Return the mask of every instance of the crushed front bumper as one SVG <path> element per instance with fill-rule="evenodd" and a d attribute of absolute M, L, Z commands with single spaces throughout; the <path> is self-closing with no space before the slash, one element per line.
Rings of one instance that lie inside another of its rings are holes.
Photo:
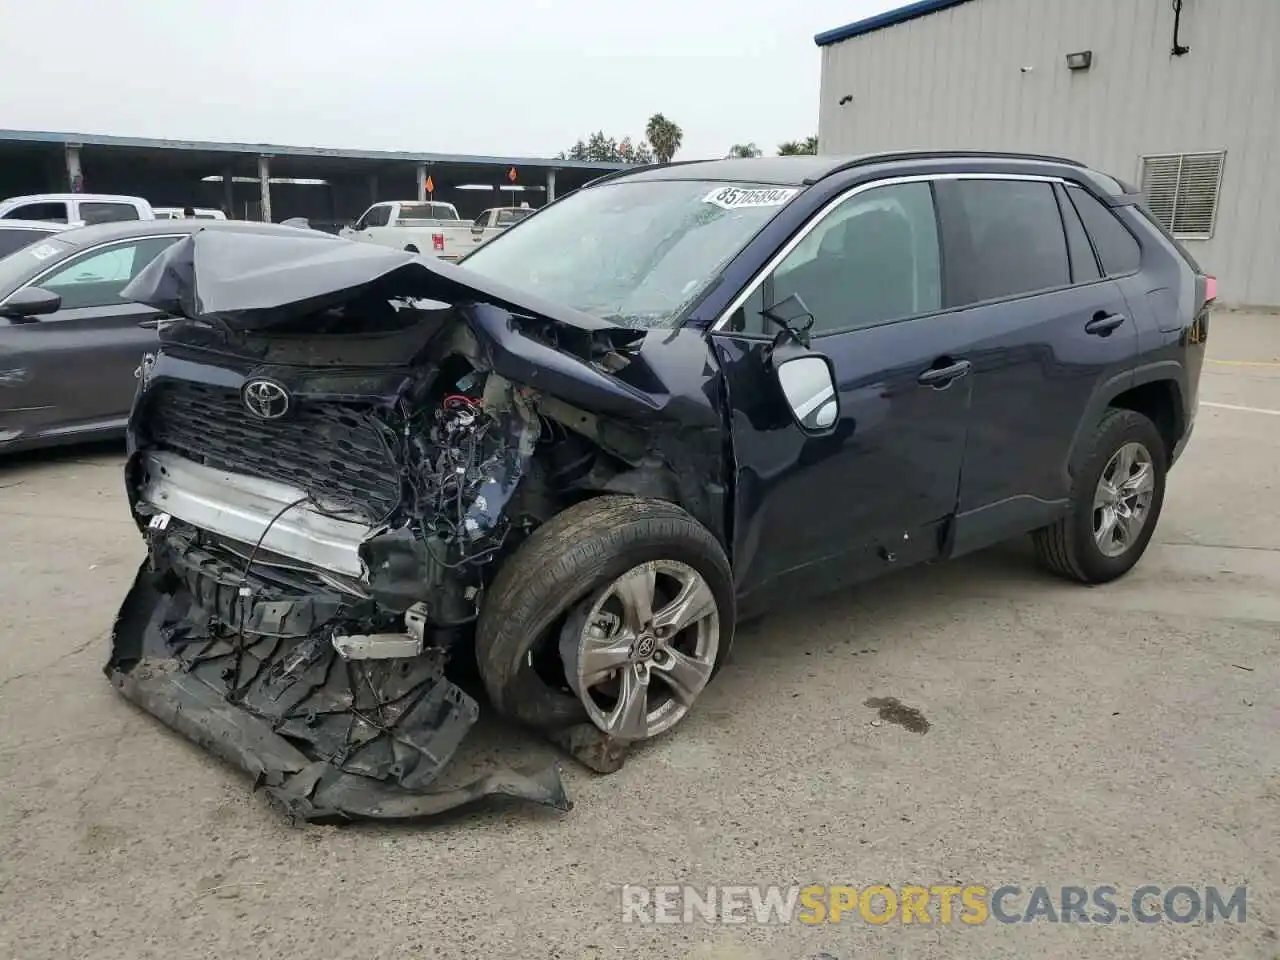
<path fill-rule="evenodd" d="M 411 659 L 352 662 L 339 657 L 321 626 L 332 612 L 322 594 L 293 599 L 244 597 L 233 571 L 207 565 L 195 576 L 171 570 L 157 575 L 148 561 L 143 564 L 113 626 L 107 676 L 123 695 L 182 735 L 249 773 L 269 798 L 292 818 L 310 821 L 422 818 L 492 795 L 515 797 L 564 810 L 571 808 L 555 766 L 527 773 L 500 769 L 465 785 L 443 790 L 429 790 L 478 716 L 477 702 L 444 676 L 444 651 L 432 650 Z"/>

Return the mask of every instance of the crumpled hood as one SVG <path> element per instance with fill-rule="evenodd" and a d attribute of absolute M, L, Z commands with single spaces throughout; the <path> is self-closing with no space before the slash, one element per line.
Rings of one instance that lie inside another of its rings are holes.
<path fill-rule="evenodd" d="M 644 332 L 621 327 L 564 305 L 553 303 L 447 262 L 381 246 L 338 239 L 328 235 L 299 230 L 298 237 L 202 229 L 169 247 L 123 289 L 122 298 L 191 319 L 215 322 L 235 331 L 262 330 L 350 300 L 363 294 L 411 297 L 453 304 L 477 302 L 558 323 L 606 341 L 613 350 L 627 351 L 644 340 Z"/>

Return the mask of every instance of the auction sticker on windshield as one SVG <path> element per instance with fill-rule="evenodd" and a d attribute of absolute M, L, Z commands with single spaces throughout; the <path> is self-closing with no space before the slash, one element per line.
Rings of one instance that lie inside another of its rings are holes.
<path fill-rule="evenodd" d="M 788 188 L 746 189 L 737 187 L 725 187 L 714 190 L 703 198 L 703 202 L 713 204 L 725 209 L 734 209 L 748 207 L 759 207 L 780 206 L 786 203 L 799 192 L 796 188 Z"/>

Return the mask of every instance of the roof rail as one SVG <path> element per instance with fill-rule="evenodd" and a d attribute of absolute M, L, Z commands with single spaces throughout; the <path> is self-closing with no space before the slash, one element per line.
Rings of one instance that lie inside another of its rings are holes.
<path fill-rule="evenodd" d="M 893 151 L 867 154 L 851 158 L 848 162 L 836 166 L 824 173 L 824 177 L 856 167 L 879 163 L 931 159 L 1004 159 L 1055 163 L 1087 170 L 1086 164 L 1073 159 L 1055 156 L 1007 151 L 959 150 L 914 150 L 912 151 Z"/>
<path fill-rule="evenodd" d="M 662 168 L 667 168 L 706 162 L 706 160 L 687 160 L 683 161 L 657 162 L 645 164 L 638 164 L 604 174 L 585 183 L 580 189 L 584 189 L 627 175 L 641 171 Z"/>

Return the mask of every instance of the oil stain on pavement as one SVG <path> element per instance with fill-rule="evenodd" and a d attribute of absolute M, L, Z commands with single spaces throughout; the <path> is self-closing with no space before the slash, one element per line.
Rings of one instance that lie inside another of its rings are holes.
<path fill-rule="evenodd" d="M 880 698 L 872 697 L 863 702 L 865 706 L 878 710 L 880 720 L 898 724 L 910 732 L 924 734 L 930 729 L 931 724 L 918 709 L 903 704 L 897 698 L 891 697 Z"/>

